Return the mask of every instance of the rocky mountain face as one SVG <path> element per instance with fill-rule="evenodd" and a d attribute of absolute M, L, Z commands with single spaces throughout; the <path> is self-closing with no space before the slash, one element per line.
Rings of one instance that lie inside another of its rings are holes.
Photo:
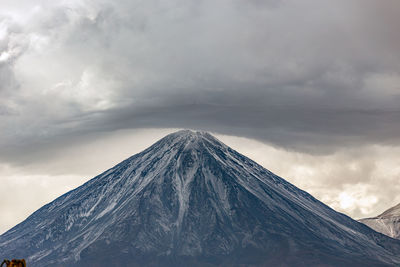
<path fill-rule="evenodd" d="M 400 264 L 400 242 L 372 230 L 368 227 L 328 207 L 307 193 L 301 190 L 220 142 L 208 133 L 187 131 L 180 131 L 167 136 L 142 152 L 131 157 L 82 185 L 41 208 L 17 226 L 0 236 L 0 258 L 26 258 L 29 267 L 62 266 L 286 266 L 395 266 Z"/>
<path fill-rule="evenodd" d="M 393 238 L 400 239 L 400 204 L 399 204 L 387 210 L 378 216 L 373 218 L 367 218 L 359 220 L 361 222 L 378 232 L 382 233 Z"/>

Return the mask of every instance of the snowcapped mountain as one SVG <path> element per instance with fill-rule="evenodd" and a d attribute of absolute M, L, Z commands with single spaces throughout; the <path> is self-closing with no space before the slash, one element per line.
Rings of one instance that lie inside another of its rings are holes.
<path fill-rule="evenodd" d="M 241 266 L 392 266 L 400 264 L 400 242 L 374 231 L 362 224 L 330 208 L 306 193 L 220 142 L 208 133 L 185 130 L 170 134 L 142 152 L 131 157 L 82 185 L 41 208 L 21 223 L 0 236 L 0 258 L 26 258 L 29 266 Z"/>
<path fill-rule="evenodd" d="M 380 215 L 376 217 L 372 218 L 367 218 L 359 220 L 361 222 L 378 232 L 382 233 L 393 238 L 400 239 L 400 204 L 399 204 L 387 210 Z"/>

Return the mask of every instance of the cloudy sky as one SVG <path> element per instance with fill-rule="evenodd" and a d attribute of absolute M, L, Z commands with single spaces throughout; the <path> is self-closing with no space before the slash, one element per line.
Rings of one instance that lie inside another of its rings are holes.
<path fill-rule="evenodd" d="M 0 184 L 3 194 L 0 203 L 0 233 L 15 225 L 39 207 L 177 129 L 186 128 L 210 131 L 224 142 L 338 210 L 356 218 L 373 216 L 400 202 L 400 30 L 400 1 L 396 0 L 199 0 L 36 0 L 0 0 Z"/>

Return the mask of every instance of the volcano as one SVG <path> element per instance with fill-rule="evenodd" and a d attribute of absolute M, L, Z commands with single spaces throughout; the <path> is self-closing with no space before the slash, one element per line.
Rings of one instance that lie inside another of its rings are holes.
<path fill-rule="evenodd" d="M 0 236 L 0 258 L 26 258 L 28 266 L 193 266 L 392 266 L 400 264 L 400 241 L 387 237 L 352 219 L 330 208 L 310 195 L 225 145 L 208 133 L 185 130 L 168 135 L 144 151 L 129 158 L 77 188 L 65 194 L 36 211 L 24 221 Z"/>

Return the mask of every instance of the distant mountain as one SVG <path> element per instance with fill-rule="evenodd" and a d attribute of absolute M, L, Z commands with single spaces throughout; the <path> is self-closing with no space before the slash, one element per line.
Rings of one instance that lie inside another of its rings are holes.
<path fill-rule="evenodd" d="M 306 193 L 225 145 L 207 133 L 186 131 L 170 134 L 142 152 L 131 157 L 82 185 L 41 208 L 20 224 L 0 236 L 0 258 L 27 258 L 29 267 L 40 266 L 219 266 L 400 266 L 400 242 L 372 230 L 368 227 L 330 208 Z"/>
<path fill-rule="evenodd" d="M 363 223 L 376 231 L 384 234 L 393 238 L 400 239 L 400 204 L 399 204 L 387 210 L 380 215 L 376 217 L 372 218 L 367 218 L 359 220 L 359 222 Z"/>

